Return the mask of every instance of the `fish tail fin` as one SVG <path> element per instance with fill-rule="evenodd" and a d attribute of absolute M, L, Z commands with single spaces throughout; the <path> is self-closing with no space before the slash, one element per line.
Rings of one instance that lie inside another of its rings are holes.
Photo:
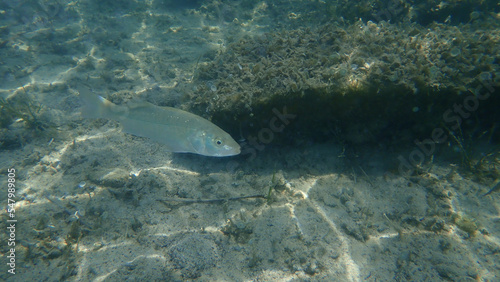
<path fill-rule="evenodd" d="M 104 98 L 91 92 L 91 91 L 81 86 L 78 90 L 80 94 L 80 97 L 84 104 L 82 111 L 82 115 L 87 118 L 113 118 L 113 109 L 116 105 Z"/>

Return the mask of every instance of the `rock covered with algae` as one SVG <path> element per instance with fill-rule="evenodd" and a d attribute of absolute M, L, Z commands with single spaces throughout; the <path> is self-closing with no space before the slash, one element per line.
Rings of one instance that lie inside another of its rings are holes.
<path fill-rule="evenodd" d="M 190 98 L 188 106 L 196 111 L 209 113 L 213 119 L 227 127 L 233 127 L 231 132 L 255 135 L 263 128 L 267 127 L 277 108 L 280 112 L 285 106 L 288 113 L 292 113 L 298 117 L 288 128 L 294 129 L 273 139 L 281 138 L 288 142 L 300 135 L 315 139 L 329 138 L 342 132 L 342 139 L 356 143 L 375 142 L 386 139 L 412 138 L 427 135 L 429 130 L 436 126 L 436 121 L 442 120 L 442 114 L 454 104 L 462 102 L 465 95 L 472 93 L 486 83 L 496 86 L 500 85 L 500 71 L 498 67 L 500 32 L 495 28 L 483 33 L 481 26 L 465 25 L 459 27 L 436 23 L 426 28 L 416 24 L 395 24 L 358 21 L 353 25 L 326 24 L 322 26 L 279 31 L 253 37 L 245 37 L 230 45 L 211 60 L 199 63 L 195 78 L 196 87 L 186 92 Z M 481 113 L 485 126 L 491 126 L 491 118 L 498 114 L 491 105 L 498 100 L 498 95 L 492 95 L 489 103 L 482 103 Z"/>

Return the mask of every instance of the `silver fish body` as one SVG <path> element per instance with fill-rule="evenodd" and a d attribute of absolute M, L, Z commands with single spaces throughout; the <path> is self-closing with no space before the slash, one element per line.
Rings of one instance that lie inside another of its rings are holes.
<path fill-rule="evenodd" d="M 121 106 L 114 104 L 102 97 L 96 95 L 85 89 L 79 89 L 80 95 L 85 104 L 83 113 L 86 117 L 99 118 L 107 118 L 119 121 L 123 128 L 123 131 L 137 136 L 146 137 L 159 143 L 164 144 L 168 151 L 193 153 L 208 156 L 220 157 L 238 155 L 240 152 L 240 146 L 229 134 L 211 122 L 199 116 L 185 111 L 170 107 L 161 107 L 145 102 L 133 105 Z"/>

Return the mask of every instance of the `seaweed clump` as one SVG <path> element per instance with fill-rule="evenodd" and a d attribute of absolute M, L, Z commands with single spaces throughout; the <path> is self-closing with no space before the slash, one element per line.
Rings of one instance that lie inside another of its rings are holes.
<path fill-rule="evenodd" d="M 42 117 L 44 106 L 40 103 L 29 96 L 23 88 L 23 92 L 12 95 L 7 98 L 0 98 L 0 146 L 4 148 L 16 148 L 23 145 L 29 140 L 33 140 L 33 137 L 41 134 L 51 127 L 48 121 Z"/>
<path fill-rule="evenodd" d="M 14 119 L 19 119 L 25 122 L 27 128 L 41 131 L 45 131 L 45 127 L 41 121 L 39 117 L 42 106 L 41 104 L 31 99 L 26 95 L 26 98 L 18 101 L 14 101 L 0 98 L 0 110 L 1 116 L 0 123 L 0 127 L 4 128 L 11 124 Z"/>

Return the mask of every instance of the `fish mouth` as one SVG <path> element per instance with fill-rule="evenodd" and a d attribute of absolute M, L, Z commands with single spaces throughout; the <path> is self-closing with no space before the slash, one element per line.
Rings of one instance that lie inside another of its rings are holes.
<path fill-rule="evenodd" d="M 225 149 L 225 152 L 219 156 L 230 156 L 239 155 L 241 153 L 241 149 L 239 145 L 237 146 L 239 147 L 234 147 L 228 146 L 226 145 L 224 149 Z"/>

